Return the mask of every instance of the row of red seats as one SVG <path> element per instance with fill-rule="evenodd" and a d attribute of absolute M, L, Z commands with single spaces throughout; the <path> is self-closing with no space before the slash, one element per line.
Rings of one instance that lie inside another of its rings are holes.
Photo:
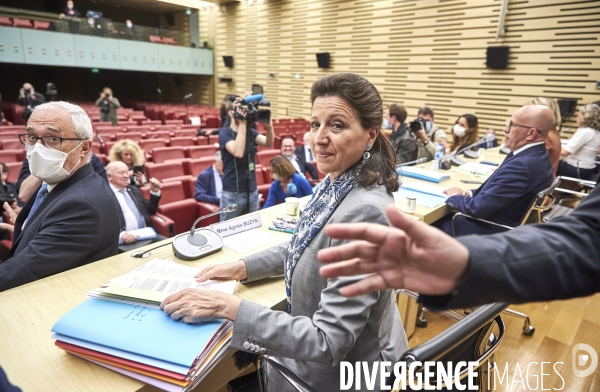
<path fill-rule="evenodd" d="M 26 28 L 44 30 L 48 30 L 50 23 L 45 21 L 31 20 L 19 18 L 12 18 L 11 22 L 11 18 L 4 16 L 0 16 L 0 26 L 5 26 L 21 28 Z"/>
<path fill-rule="evenodd" d="M 174 45 L 178 46 L 179 44 L 177 41 L 170 37 L 164 37 L 153 35 L 149 35 L 149 41 L 155 43 Z"/>

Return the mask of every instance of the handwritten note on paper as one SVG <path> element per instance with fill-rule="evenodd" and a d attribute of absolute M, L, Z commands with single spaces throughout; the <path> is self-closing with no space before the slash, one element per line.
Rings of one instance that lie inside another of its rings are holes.
<path fill-rule="evenodd" d="M 275 244 L 286 241 L 289 241 L 289 236 L 286 238 L 276 237 L 265 232 L 259 229 L 253 229 L 223 238 L 224 244 L 227 247 L 239 253 L 240 253 L 269 244 Z"/>

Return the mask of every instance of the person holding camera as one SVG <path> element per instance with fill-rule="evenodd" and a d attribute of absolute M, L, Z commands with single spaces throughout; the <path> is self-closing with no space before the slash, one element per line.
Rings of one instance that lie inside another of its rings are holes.
<path fill-rule="evenodd" d="M 434 111 L 430 107 L 424 106 L 418 110 L 417 118 L 409 124 L 409 128 L 414 132 L 417 137 L 418 154 L 418 158 L 426 157 L 428 161 L 434 158 L 436 147 L 438 143 L 443 145 L 445 151 L 449 153 L 449 146 L 447 140 L 446 133 L 435 125 L 434 118 Z M 424 134 L 419 134 L 418 130 L 424 130 Z"/>
<path fill-rule="evenodd" d="M 399 164 L 413 161 L 417 159 L 417 144 L 415 135 L 412 134 L 408 126 L 405 122 L 407 116 L 407 112 L 404 106 L 397 104 L 391 104 L 387 110 L 384 125 L 388 129 L 392 129 L 389 140 L 393 147 Z M 420 130 L 419 132 L 424 135 L 424 131 Z"/>
<path fill-rule="evenodd" d="M 247 144 L 247 109 L 242 106 L 239 101 L 228 103 L 227 109 L 230 119 L 230 126 L 221 128 L 218 139 L 223 163 L 223 185 L 220 209 L 235 203 L 238 207 L 236 211 L 221 214 L 221 221 L 233 218 L 243 214 L 258 210 L 258 194 L 255 169 L 256 161 L 256 149 L 257 145 L 272 147 L 274 136 L 272 122 L 264 124 L 267 135 L 261 135 L 254 129 L 250 128 L 250 140 Z"/>
<path fill-rule="evenodd" d="M 100 97 L 96 100 L 95 105 L 100 107 L 100 122 L 111 122 L 113 126 L 117 126 L 118 119 L 117 118 L 117 108 L 121 107 L 119 100 L 113 96 L 113 93 L 111 89 L 106 86 L 100 94 Z"/>
<path fill-rule="evenodd" d="M 27 122 L 34 108 L 39 105 L 45 103 L 45 97 L 40 93 L 35 92 L 33 86 L 29 83 L 24 83 L 20 91 L 18 102 L 19 105 L 25 106 L 25 110 L 22 115 L 23 119 Z"/>

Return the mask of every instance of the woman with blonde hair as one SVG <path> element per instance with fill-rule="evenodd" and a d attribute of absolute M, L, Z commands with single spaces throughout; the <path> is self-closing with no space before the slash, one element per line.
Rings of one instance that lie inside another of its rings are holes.
<path fill-rule="evenodd" d="M 144 168 L 145 160 L 143 151 L 139 145 L 130 139 L 124 139 L 115 143 L 110 150 L 108 159 L 112 162 L 119 161 L 124 162 L 128 167 L 132 175 L 130 179 L 130 185 L 141 186 L 147 183 L 147 180 Z"/>
<path fill-rule="evenodd" d="M 567 176 L 586 180 L 592 178 L 596 171 L 596 157 L 600 143 L 600 107 L 594 104 L 588 104 L 580 108 L 576 120 L 579 127 L 575 133 L 565 146 L 561 147 L 561 154 L 564 158 L 559 164 L 557 172 L 557 176 Z"/>
<path fill-rule="evenodd" d="M 266 202 L 263 208 L 270 207 L 284 202 L 286 197 L 301 197 L 313 194 L 311 184 L 301 175 L 297 173 L 294 167 L 288 159 L 284 155 L 279 155 L 270 160 L 270 170 L 273 181 L 269 190 Z"/>
<path fill-rule="evenodd" d="M 556 174 L 561 155 L 561 143 L 558 131 L 562 120 L 561 119 L 560 109 L 556 100 L 552 98 L 538 97 L 531 100 L 529 104 L 546 106 L 551 109 L 554 115 L 554 129 L 549 131 L 548 135 L 545 141 L 545 145 L 553 168 L 553 172 Z"/>

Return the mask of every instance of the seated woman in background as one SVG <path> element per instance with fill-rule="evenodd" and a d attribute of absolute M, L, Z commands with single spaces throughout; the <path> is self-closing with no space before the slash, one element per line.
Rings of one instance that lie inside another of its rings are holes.
<path fill-rule="evenodd" d="M 286 157 L 279 155 L 270 160 L 270 170 L 273 181 L 269 190 L 266 202 L 263 209 L 284 202 L 286 197 L 301 197 L 313 194 L 312 188 L 309 182 L 303 177 L 296 172 L 294 167 Z"/>
<path fill-rule="evenodd" d="M 458 118 L 453 127 L 453 139 L 451 147 L 451 152 L 453 153 L 457 151 L 462 152 L 464 148 L 476 142 L 478 137 L 478 120 L 476 116 L 472 114 L 465 114 Z M 472 150 L 477 150 L 477 147 L 473 147 Z"/>
<path fill-rule="evenodd" d="M 551 109 L 554 115 L 555 122 L 554 123 L 554 129 L 549 132 L 545 141 L 545 145 L 553 168 L 553 172 L 556 174 L 561 155 L 561 145 L 560 136 L 558 132 L 562 120 L 559 107 L 557 102 L 555 99 L 542 97 L 538 97 L 531 100 L 528 104 L 533 105 L 542 105 Z"/>
<path fill-rule="evenodd" d="M 565 158 L 558 164 L 557 176 L 564 176 L 583 179 L 586 180 L 591 179 L 596 171 L 596 157 L 600 143 L 600 107 L 594 104 L 588 104 L 580 108 L 576 120 L 579 127 L 566 145 L 561 148 L 561 155 Z"/>
<path fill-rule="evenodd" d="M 112 162 L 117 161 L 124 162 L 128 167 L 131 174 L 130 181 L 130 185 L 138 186 L 139 187 L 148 183 L 144 168 L 145 161 L 144 154 L 140 146 L 130 139 L 124 139 L 115 143 L 110 150 L 108 159 Z"/>
<path fill-rule="evenodd" d="M 310 121 L 310 147 L 314 152 L 318 169 L 327 175 L 302 212 L 291 240 L 235 262 L 206 267 L 197 276 L 198 282 L 210 279 L 233 279 L 248 282 L 284 274 L 288 312 L 274 311 L 267 307 L 222 292 L 187 289 L 166 298 L 159 306 L 173 318 L 188 323 L 196 323 L 217 317 L 234 321 L 231 348 L 276 356 L 283 364 L 317 391 L 340 391 L 340 361 L 365 361 L 371 368 L 375 361 L 397 361 L 408 346 L 392 290 L 385 290 L 351 298 L 341 296 L 338 289 L 360 278 L 323 279 L 319 274 L 318 250 L 346 242 L 342 240 L 333 240 L 325 235 L 323 228 L 328 223 L 365 222 L 389 225 L 384 212 L 386 206 L 394 201 L 392 192 L 399 188 L 398 177 L 394 169 L 396 158 L 390 143 L 380 133 L 383 117 L 383 103 L 375 87 L 365 79 L 355 74 L 344 73 L 324 76 L 313 84 L 311 92 L 312 114 Z M 295 391 L 275 370 L 268 366 L 262 368 L 267 391 Z M 361 391 L 368 390 L 362 376 Z M 380 385 L 378 371 L 375 385 Z"/>

